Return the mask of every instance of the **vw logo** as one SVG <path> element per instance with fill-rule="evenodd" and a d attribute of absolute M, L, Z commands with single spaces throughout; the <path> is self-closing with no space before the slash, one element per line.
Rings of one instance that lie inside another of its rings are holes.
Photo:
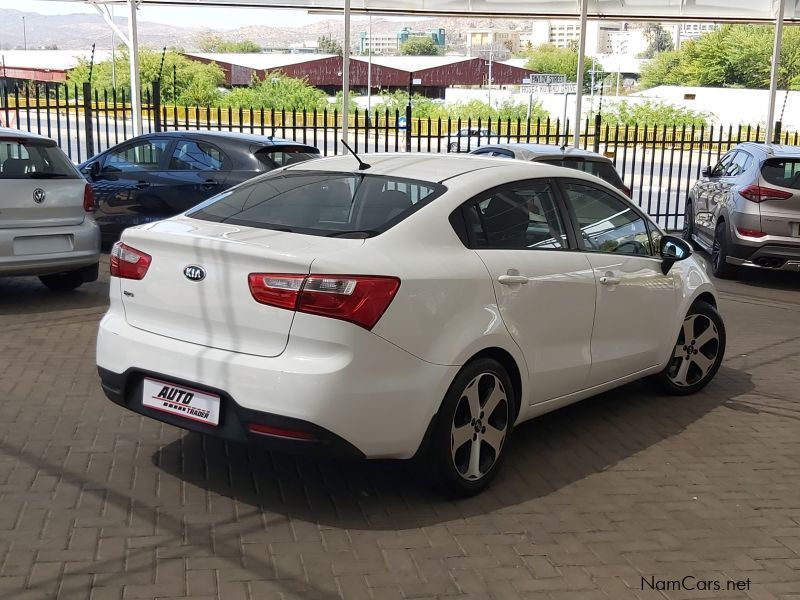
<path fill-rule="evenodd" d="M 33 192 L 33 199 L 35 203 L 40 204 L 44 202 L 46 194 L 42 188 L 36 188 Z"/>
<path fill-rule="evenodd" d="M 204 268 L 200 266 L 194 265 L 189 265 L 184 268 L 183 273 L 186 278 L 192 281 L 198 282 L 204 280 L 206 276 L 206 272 Z"/>

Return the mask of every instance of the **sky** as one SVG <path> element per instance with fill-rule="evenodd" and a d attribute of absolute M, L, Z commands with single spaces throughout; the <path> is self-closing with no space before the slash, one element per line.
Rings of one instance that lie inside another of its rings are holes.
<path fill-rule="evenodd" d="M 216 29 L 230 29 L 249 25 L 284 26 L 301 26 L 315 22 L 324 21 L 332 17 L 323 15 L 312 15 L 299 11 L 268 9 L 254 9 L 197 7 L 162 7 L 142 6 L 139 10 L 139 19 L 173 25 L 177 23 L 183 26 L 202 27 L 210 27 Z M 0 8 L 13 9 L 44 14 L 95 13 L 94 8 L 75 2 L 64 2 L 41 0 L 25 0 L 23 9 L 19 0 L 0 0 Z M 119 5 L 114 8 L 114 15 L 122 16 L 127 8 Z"/>

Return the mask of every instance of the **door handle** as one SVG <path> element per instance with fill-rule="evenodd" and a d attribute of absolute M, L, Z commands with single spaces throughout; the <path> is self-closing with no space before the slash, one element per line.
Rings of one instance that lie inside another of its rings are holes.
<path fill-rule="evenodd" d="M 208 187 L 219 185 L 219 182 L 213 179 L 207 179 L 204 181 L 204 185 Z"/>
<path fill-rule="evenodd" d="M 619 284 L 621 280 L 617 277 L 606 275 L 599 277 L 599 282 L 604 285 L 610 286 Z"/>
<path fill-rule="evenodd" d="M 518 275 L 500 275 L 498 278 L 498 282 L 504 285 L 525 284 L 529 283 L 529 278 L 524 276 Z"/>
<path fill-rule="evenodd" d="M 135 185 L 136 189 L 144 189 L 149 187 L 152 185 L 148 182 L 144 181 L 138 181 Z"/>

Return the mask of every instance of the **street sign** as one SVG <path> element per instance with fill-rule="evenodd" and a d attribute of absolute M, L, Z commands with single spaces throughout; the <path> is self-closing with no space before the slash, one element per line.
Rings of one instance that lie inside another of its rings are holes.
<path fill-rule="evenodd" d="M 412 83 L 414 85 L 421 85 L 422 83 L 422 79 L 420 78 L 413 78 Z"/>
<path fill-rule="evenodd" d="M 398 129 L 407 129 L 407 120 L 405 116 L 400 116 L 397 121 L 397 125 Z"/>
<path fill-rule="evenodd" d="M 522 83 L 532 85 L 549 85 L 566 83 L 566 75 L 562 74 L 533 74 L 528 77 L 522 79 Z"/>
<path fill-rule="evenodd" d="M 548 93 L 557 94 L 562 94 L 566 93 L 573 94 L 577 93 L 577 83 L 560 83 L 549 85 L 544 84 L 532 85 L 524 85 L 520 86 L 520 93 L 537 94 L 544 94 Z"/>

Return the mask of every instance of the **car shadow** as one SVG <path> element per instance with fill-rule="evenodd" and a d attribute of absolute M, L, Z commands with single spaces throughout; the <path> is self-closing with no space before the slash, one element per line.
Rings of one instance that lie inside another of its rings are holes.
<path fill-rule="evenodd" d="M 766 288 L 791 291 L 800 291 L 800 276 L 797 272 L 781 271 L 772 271 L 756 269 L 749 269 L 741 268 L 738 274 L 738 282 L 746 286 L 760 288 Z"/>
<path fill-rule="evenodd" d="M 633 383 L 522 424 L 515 430 L 504 467 L 488 491 L 471 499 L 452 501 L 437 494 L 410 461 L 326 461 L 280 455 L 191 433 L 153 453 L 152 461 L 160 470 L 193 486 L 272 513 L 329 526 L 352 529 L 413 529 L 494 511 L 548 495 L 564 487 L 605 470 L 662 441 L 676 435 L 714 409 L 753 389 L 749 373 L 723 367 L 710 385 L 701 393 L 683 398 L 656 394 L 646 382 Z"/>
<path fill-rule="evenodd" d="M 42 315 L 50 313 L 79 309 L 97 308 L 102 309 L 108 305 L 108 271 L 107 256 L 100 266 L 101 276 L 98 281 L 84 284 L 77 289 L 69 292 L 54 292 L 49 290 L 35 277 L 16 277 L 0 278 L 0 317 L 19 315 Z"/>

